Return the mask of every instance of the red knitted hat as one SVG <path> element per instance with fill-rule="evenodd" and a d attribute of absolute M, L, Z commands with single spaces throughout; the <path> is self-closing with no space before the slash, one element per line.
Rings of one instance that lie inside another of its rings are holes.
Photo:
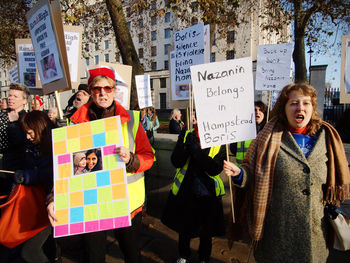
<path fill-rule="evenodd" d="M 40 97 L 36 95 L 35 98 L 39 103 L 40 107 L 44 106 L 43 105 L 43 102 Z"/>
<path fill-rule="evenodd" d="M 114 81 L 115 81 L 115 77 L 113 71 L 111 69 L 103 67 L 99 68 L 89 70 L 88 86 L 92 80 L 96 77 L 100 75 L 106 76 L 110 78 Z"/>

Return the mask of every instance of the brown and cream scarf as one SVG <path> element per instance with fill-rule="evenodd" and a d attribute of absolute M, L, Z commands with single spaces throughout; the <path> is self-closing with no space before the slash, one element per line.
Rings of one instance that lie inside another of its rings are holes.
<path fill-rule="evenodd" d="M 284 130 L 278 125 L 277 119 L 273 118 L 270 122 L 266 124 L 263 130 L 259 134 L 257 138 L 253 141 L 241 166 L 250 174 L 250 184 L 248 196 L 249 200 L 248 206 L 249 206 L 248 220 L 249 230 L 252 241 L 256 242 L 260 240 L 262 236 L 264 222 L 268 205 L 272 195 L 273 179 L 274 169 L 281 142 L 282 135 Z M 328 161 L 327 184 L 324 201 L 328 203 L 335 203 L 350 198 L 350 176 L 348 164 L 343 145 L 340 137 L 336 130 L 328 123 L 322 121 L 322 126 L 327 130 L 327 151 Z"/>

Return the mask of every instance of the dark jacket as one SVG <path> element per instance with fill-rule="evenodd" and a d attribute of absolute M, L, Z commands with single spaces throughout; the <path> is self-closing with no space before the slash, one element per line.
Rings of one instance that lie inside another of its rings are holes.
<path fill-rule="evenodd" d="M 209 176 L 219 175 L 223 168 L 223 161 L 226 157 L 226 151 L 224 147 L 220 147 L 220 152 L 213 158 L 208 156 L 210 148 L 201 150 L 198 146 L 198 150 L 190 152 L 183 140 L 183 133 L 182 131 L 171 157 L 172 164 L 177 168 L 182 168 L 189 157 L 190 159 L 188 168 L 178 193 L 175 197 L 171 191 L 170 193 L 165 208 L 163 212 L 162 221 L 165 225 L 179 233 L 185 233 L 193 237 L 197 237 L 203 234 L 208 234 L 211 236 L 219 236 L 225 233 L 223 210 L 221 197 L 215 196 L 215 187 L 214 182 Z M 210 196 L 200 197 L 196 197 L 194 191 L 195 177 L 199 177 L 211 194 Z"/>
<path fill-rule="evenodd" d="M 169 133 L 172 134 L 180 134 L 181 130 L 182 130 L 181 121 L 176 121 L 178 120 L 171 119 L 169 123 Z"/>

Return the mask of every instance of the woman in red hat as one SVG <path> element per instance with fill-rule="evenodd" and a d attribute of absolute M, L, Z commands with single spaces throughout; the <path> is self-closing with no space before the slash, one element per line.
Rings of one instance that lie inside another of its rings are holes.
<path fill-rule="evenodd" d="M 129 262 L 136 263 L 140 262 L 140 248 L 139 244 L 141 227 L 141 212 L 144 205 L 145 197 L 144 179 L 143 172 L 151 168 L 154 159 L 154 155 L 145 132 L 139 120 L 139 111 L 126 111 L 114 98 L 116 88 L 116 84 L 114 72 L 108 68 L 89 69 L 88 90 L 93 100 L 83 105 L 74 113 L 70 119 L 75 124 L 96 120 L 119 115 L 121 120 L 123 134 L 124 142 L 124 146 L 117 147 L 116 153 L 121 160 L 125 162 L 128 182 L 129 203 L 132 221 L 132 226 L 129 227 L 116 229 L 115 232 L 120 247 L 124 255 L 125 262 Z M 86 252 L 88 259 L 84 262 L 105 262 L 106 246 L 106 231 L 101 231 L 83 235 Z M 49 218 L 52 224 L 55 219 L 53 202 L 48 205 Z"/>

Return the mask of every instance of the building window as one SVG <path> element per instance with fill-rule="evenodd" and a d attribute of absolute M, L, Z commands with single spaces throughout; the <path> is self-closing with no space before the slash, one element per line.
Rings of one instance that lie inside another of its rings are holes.
<path fill-rule="evenodd" d="M 152 62 L 151 64 L 151 68 L 153 71 L 157 70 L 157 62 Z"/>
<path fill-rule="evenodd" d="M 109 40 L 105 40 L 105 49 L 108 49 L 109 47 Z"/>
<path fill-rule="evenodd" d="M 120 53 L 118 52 L 117 51 L 115 57 L 116 55 L 116 62 L 120 62 Z"/>
<path fill-rule="evenodd" d="M 229 31 L 227 35 L 227 43 L 234 43 L 234 31 Z"/>
<path fill-rule="evenodd" d="M 139 48 L 138 51 L 139 58 L 143 58 L 144 56 L 144 52 L 143 48 Z"/>
<path fill-rule="evenodd" d="M 139 43 L 142 43 L 143 41 L 143 33 L 140 33 L 138 36 Z"/>
<path fill-rule="evenodd" d="M 98 65 L 99 63 L 99 57 L 97 54 L 95 57 L 95 65 Z"/>
<path fill-rule="evenodd" d="M 8 84 L 6 79 L 5 82 L 5 86 L 9 85 Z"/>
<path fill-rule="evenodd" d="M 99 49 L 99 43 L 95 43 L 95 50 L 98 51 Z"/>
<path fill-rule="evenodd" d="M 191 21 L 191 25 L 195 25 L 198 24 L 198 18 L 196 17 L 192 17 Z"/>
<path fill-rule="evenodd" d="M 191 8 L 193 13 L 198 12 L 198 2 L 192 2 L 191 4 Z"/>
<path fill-rule="evenodd" d="M 172 45 L 169 44 L 165 44 L 164 47 L 164 55 L 168 55 L 170 46 Z"/>
<path fill-rule="evenodd" d="M 160 78 L 160 88 L 166 88 L 166 78 Z"/>
<path fill-rule="evenodd" d="M 0 85 L 2 88 L 2 81 L 0 81 Z"/>
<path fill-rule="evenodd" d="M 157 24 L 157 16 L 152 16 L 151 19 L 151 25 L 153 26 Z"/>
<path fill-rule="evenodd" d="M 151 56 L 156 56 L 157 54 L 157 47 L 156 46 L 152 46 L 151 49 Z"/>
<path fill-rule="evenodd" d="M 227 50 L 226 59 L 226 60 L 233 59 L 234 59 L 234 51 L 233 50 L 229 50 L 228 52 Z"/>
<path fill-rule="evenodd" d="M 171 16 L 170 12 L 167 12 L 165 15 L 165 23 L 169 23 L 171 20 Z"/>
<path fill-rule="evenodd" d="M 156 10 L 157 6 L 156 2 L 157 4 L 157 1 L 152 1 L 151 6 L 151 10 Z"/>
<path fill-rule="evenodd" d="M 89 22 L 86 18 L 85 23 L 85 27 L 88 27 L 89 26 Z"/>
<path fill-rule="evenodd" d="M 131 22 L 127 22 L 128 29 L 130 30 L 131 28 Z"/>
<path fill-rule="evenodd" d="M 160 95 L 160 108 L 162 109 L 166 109 L 166 93 L 162 93 L 158 94 Z"/>
<path fill-rule="evenodd" d="M 104 32 L 105 36 L 109 35 L 109 30 L 106 26 L 104 29 Z"/>
<path fill-rule="evenodd" d="M 157 39 L 157 31 L 152 31 L 151 34 L 151 40 L 153 41 Z"/>
<path fill-rule="evenodd" d="M 166 28 L 165 30 L 164 28 L 164 38 L 166 38 L 166 39 L 171 37 L 171 29 L 170 28 Z"/>
<path fill-rule="evenodd" d="M 214 52 L 212 52 L 210 56 L 210 62 L 215 62 L 216 58 L 216 53 Z"/>
<path fill-rule="evenodd" d="M 132 8 L 128 7 L 126 9 L 126 16 L 129 17 L 131 16 L 131 9 Z"/>
<path fill-rule="evenodd" d="M 105 62 L 109 62 L 109 54 L 107 54 L 109 53 L 105 54 Z"/>
<path fill-rule="evenodd" d="M 217 41 L 216 33 L 214 33 L 212 44 L 214 47 L 216 44 L 216 39 Z"/>
<path fill-rule="evenodd" d="M 169 69 L 169 62 L 170 61 L 166 60 L 164 62 L 164 69 L 167 70 Z"/>
<path fill-rule="evenodd" d="M 89 44 L 86 44 L 85 47 L 85 51 L 88 52 L 89 52 Z"/>
<path fill-rule="evenodd" d="M 90 61 L 89 58 L 86 58 L 86 65 L 89 66 L 90 65 Z"/>

